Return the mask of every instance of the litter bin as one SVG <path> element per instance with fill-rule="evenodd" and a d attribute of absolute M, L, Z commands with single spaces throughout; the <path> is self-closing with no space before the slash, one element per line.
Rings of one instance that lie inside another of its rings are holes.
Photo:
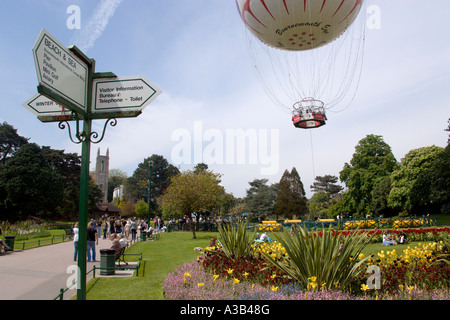
<path fill-rule="evenodd" d="M 146 231 L 142 231 L 141 229 L 140 236 L 140 240 L 142 241 L 146 241 L 147 234 Z"/>
<path fill-rule="evenodd" d="M 12 251 L 14 250 L 15 236 L 5 236 L 5 243 L 10 249 L 5 248 L 5 251 Z"/>
<path fill-rule="evenodd" d="M 114 275 L 115 273 L 115 250 L 113 249 L 101 249 L 100 252 L 100 275 Z"/>

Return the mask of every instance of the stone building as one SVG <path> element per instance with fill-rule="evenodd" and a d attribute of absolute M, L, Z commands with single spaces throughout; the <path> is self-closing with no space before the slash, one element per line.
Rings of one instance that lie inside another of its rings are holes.
<path fill-rule="evenodd" d="M 96 184 L 100 189 L 103 193 L 104 196 L 102 201 L 103 203 L 107 203 L 108 186 L 109 170 L 109 147 L 107 150 L 106 155 L 100 155 L 100 149 L 99 147 L 97 154 L 95 170 L 94 179 Z"/>

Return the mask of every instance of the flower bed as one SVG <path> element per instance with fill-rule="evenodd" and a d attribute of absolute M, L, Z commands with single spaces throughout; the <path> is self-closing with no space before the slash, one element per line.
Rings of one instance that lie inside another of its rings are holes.
<path fill-rule="evenodd" d="M 410 241 L 427 241 L 434 242 L 445 241 L 450 239 L 450 228 L 446 227 L 442 228 L 411 228 L 399 230 L 397 229 L 390 229 L 386 230 L 387 232 L 396 236 L 397 237 L 401 233 L 405 234 L 409 242 Z M 347 236 L 357 234 L 365 234 L 373 236 L 371 242 L 373 243 L 382 242 L 382 235 L 384 230 L 376 229 L 374 230 L 347 230 L 339 231 L 340 234 Z M 320 231 L 318 234 L 320 235 Z"/>
<path fill-rule="evenodd" d="M 400 295 L 407 290 L 419 289 L 425 292 L 440 289 L 448 290 L 450 287 L 450 265 L 437 259 L 439 255 L 450 253 L 450 248 L 442 242 L 435 243 L 421 244 L 414 248 L 408 246 L 400 255 L 395 248 L 391 251 L 381 251 L 375 256 L 369 258 L 363 266 L 364 270 L 352 285 L 354 289 L 364 282 L 368 280 L 367 268 L 371 265 L 375 265 L 380 268 L 381 276 L 381 284 L 382 291 L 388 294 Z"/>
<path fill-rule="evenodd" d="M 364 270 L 351 284 L 349 290 L 340 290 L 326 289 L 324 284 L 317 283 L 315 277 L 308 278 L 308 286 L 303 287 L 292 281 L 266 261 L 261 253 L 270 254 L 276 259 L 285 257 L 285 249 L 275 242 L 258 247 L 252 257 L 243 257 L 235 259 L 230 259 L 220 254 L 206 253 L 190 264 L 182 265 L 167 277 L 163 285 L 165 298 L 171 300 L 240 300 L 343 300 L 388 299 L 443 300 L 450 300 L 450 265 L 436 258 L 441 254 L 449 254 L 450 248 L 442 243 L 421 244 L 415 248 L 407 247 L 401 254 L 395 250 L 389 251 L 382 251 L 367 260 L 360 267 Z M 373 264 L 380 268 L 381 286 L 380 290 L 370 290 L 366 284 L 371 274 L 366 273 L 367 268 Z M 363 259 L 362 255 L 356 259 Z"/>
<path fill-rule="evenodd" d="M 425 290 L 415 287 L 405 286 L 404 289 L 393 293 L 378 291 L 374 294 L 367 294 L 368 291 L 360 291 L 356 294 L 338 290 L 322 290 L 317 287 L 313 290 L 304 289 L 292 282 L 278 286 L 264 286 L 246 281 L 236 281 L 227 277 L 221 277 L 210 273 L 203 268 L 199 268 L 199 263 L 195 261 L 191 263 L 183 265 L 168 275 L 163 284 L 164 295 L 166 299 L 171 300 L 412 300 L 450 300 L 450 293 L 448 289 Z"/>

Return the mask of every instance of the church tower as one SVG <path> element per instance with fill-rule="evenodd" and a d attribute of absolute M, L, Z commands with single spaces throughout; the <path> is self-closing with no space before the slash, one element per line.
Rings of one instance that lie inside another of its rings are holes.
<path fill-rule="evenodd" d="M 99 147 L 97 154 L 95 173 L 95 182 L 102 192 L 103 192 L 104 196 L 102 202 L 107 203 L 108 184 L 109 170 L 109 148 L 107 149 L 106 156 L 100 155 L 100 149 Z"/>

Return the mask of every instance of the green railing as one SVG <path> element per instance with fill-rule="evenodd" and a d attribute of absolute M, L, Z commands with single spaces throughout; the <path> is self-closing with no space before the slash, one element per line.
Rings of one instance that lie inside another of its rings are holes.
<path fill-rule="evenodd" d="M 39 239 L 34 241 L 27 241 L 19 242 L 15 241 L 14 244 L 14 250 L 23 250 L 45 246 L 72 240 L 73 236 L 69 235 L 65 235 L 64 234 L 60 235 L 54 235 L 50 238 Z"/>

